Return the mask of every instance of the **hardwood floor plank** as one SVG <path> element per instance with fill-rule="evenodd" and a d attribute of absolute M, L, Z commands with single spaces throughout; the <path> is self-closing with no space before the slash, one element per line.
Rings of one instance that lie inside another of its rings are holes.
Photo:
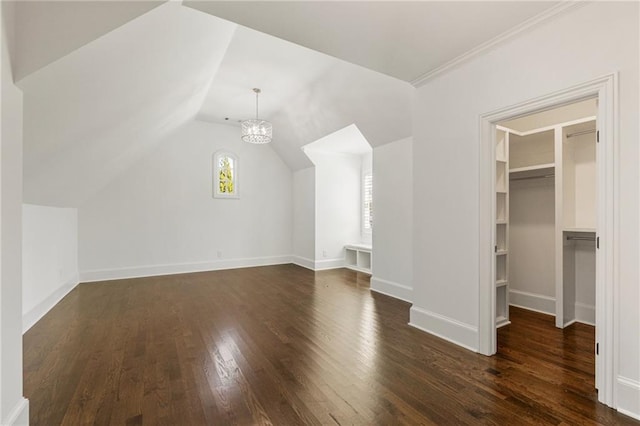
<path fill-rule="evenodd" d="M 636 425 L 640 424 L 598 403 L 594 385 L 593 327 L 577 323 L 563 330 L 555 329 L 552 317 L 515 308 L 511 310 L 512 324 L 498 331 L 499 352 L 494 358 L 481 356 L 408 326 L 409 304 L 369 291 L 368 276 L 342 269 L 314 273 L 293 265 L 276 266 L 81 284 L 24 335 L 24 386 L 33 425 L 86 424 L 109 425 L 359 425 L 535 424 L 566 425 L 572 424 Z"/>

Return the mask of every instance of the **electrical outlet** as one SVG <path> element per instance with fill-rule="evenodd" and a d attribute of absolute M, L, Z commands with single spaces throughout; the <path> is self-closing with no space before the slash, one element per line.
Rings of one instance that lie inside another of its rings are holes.
<path fill-rule="evenodd" d="M 327 256 L 327 251 L 325 250 L 324 249 L 322 253 L 324 258 L 328 257 Z"/>
<path fill-rule="evenodd" d="M 223 254 L 222 251 L 217 251 L 217 258 L 222 258 Z"/>

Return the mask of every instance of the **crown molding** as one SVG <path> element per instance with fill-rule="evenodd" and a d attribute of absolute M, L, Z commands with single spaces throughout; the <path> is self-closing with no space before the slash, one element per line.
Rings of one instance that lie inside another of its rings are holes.
<path fill-rule="evenodd" d="M 438 76 L 445 73 L 498 46 L 505 42 L 514 38 L 568 11 L 584 5 L 589 1 L 577 0 L 575 1 L 563 0 L 556 5 L 525 21 L 489 40 L 453 59 L 438 67 L 423 74 L 410 82 L 416 88 L 423 86 L 429 81 Z"/>

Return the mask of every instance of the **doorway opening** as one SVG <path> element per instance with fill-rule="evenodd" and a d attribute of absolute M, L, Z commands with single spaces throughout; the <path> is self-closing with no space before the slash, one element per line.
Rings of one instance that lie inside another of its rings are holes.
<path fill-rule="evenodd" d="M 498 328 L 510 324 L 509 305 L 553 315 L 555 328 L 563 329 L 577 322 L 594 324 L 595 342 L 592 353 L 595 360 L 595 386 L 598 390 L 598 401 L 615 407 L 613 390 L 616 376 L 617 321 L 614 315 L 616 283 L 615 260 L 618 230 L 614 217 L 617 208 L 616 145 L 614 132 L 616 119 L 614 99 L 616 74 L 612 74 L 553 94 L 481 116 L 480 243 L 479 351 L 487 356 L 497 352 Z"/>
<path fill-rule="evenodd" d="M 496 294 L 496 328 L 506 327 L 511 330 L 497 332 L 498 353 L 515 345 L 526 346 L 527 338 L 530 345 L 535 341 L 546 342 L 550 346 L 539 346 L 547 354 L 531 351 L 530 356 L 586 372 L 585 380 L 591 382 L 595 373 L 596 253 L 597 172 L 596 161 L 597 127 L 597 99 L 593 98 L 498 123 L 496 127 L 496 207 L 495 254 Z M 551 359 L 549 353 L 562 352 L 563 356 Z M 573 358 L 573 363 L 562 361 L 564 356 Z M 527 314 L 521 309 L 545 315 Z M 510 315 L 514 307 L 518 315 Z"/>

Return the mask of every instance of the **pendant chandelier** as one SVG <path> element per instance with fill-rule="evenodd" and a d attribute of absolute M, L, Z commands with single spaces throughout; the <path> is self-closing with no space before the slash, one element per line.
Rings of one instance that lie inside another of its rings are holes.
<path fill-rule="evenodd" d="M 269 122 L 258 118 L 258 96 L 262 91 L 258 88 L 254 88 L 253 91 L 256 95 L 256 118 L 242 121 L 241 125 L 242 131 L 241 139 L 246 142 L 256 144 L 265 144 L 270 142 L 272 138 L 272 124 Z"/>

